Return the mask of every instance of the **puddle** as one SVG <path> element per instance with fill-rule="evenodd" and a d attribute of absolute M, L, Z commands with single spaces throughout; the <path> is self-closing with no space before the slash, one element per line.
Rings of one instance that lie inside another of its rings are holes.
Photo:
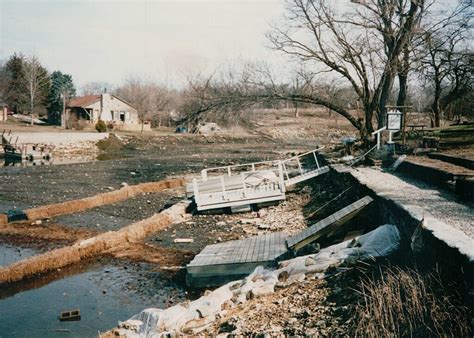
<path fill-rule="evenodd" d="M 22 210 L 29 207 L 25 204 L 20 202 L 21 203 L 17 203 L 12 201 L 1 199 L 0 200 L 0 213 L 5 213 L 9 211 L 10 210 Z M 1 193 L 0 195 L 1 197 Z"/>
<path fill-rule="evenodd" d="M 105 214 L 97 211 L 92 210 L 88 210 L 83 212 L 67 215 L 59 216 L 55 217 L 54 221 L 58 223 L 63 224 L 71 228 L 80 228 L 104 231 L 115 231 L 123 227 L 132 223 L 133 221 L 127 218 L 119 217 Z"/>
<path fill-rule="evenodd" d="M 23 248 L 18 246 L 14 246 L 4 242 L 0 238 L 0 267 L 8 265 L 15 262 L 32 256 L 38 253 L 36 250 L 29 248 Z"/>
<path fill-rule="evenodd" d="M 125 262 L 118 264 L 108 263 L 104 266 L 92 266 L 78 274 L 71 272 L 71 276 L 57 277 L 51 282 L 38 280 L 39 286 L 30 285 L 30 290 L 17 293 L 10 291 L 9 296 L 7 290 L 0 290 L 0 322 L 0 337 L 56 337 L 60 336 L 75 337 L 96 337 L 99 331 L 103 332 L 116 326 L 119 320 L 123 321 L 144 309 L 150 307 L 164 308 L 168 305 L 185 300 L 187 296 L 183 288 L 181 287 L 167 275 L 153 270 L 151 265 Z M 60 322 L 58 317 L 62 311 L 72 310 L 79 308 L 81 313 L 81 320 L 72 322 Z"/>

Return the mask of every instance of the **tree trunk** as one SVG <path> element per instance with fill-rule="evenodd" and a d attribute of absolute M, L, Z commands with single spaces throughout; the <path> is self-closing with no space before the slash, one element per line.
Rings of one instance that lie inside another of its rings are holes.
<path fill-rule="evenodd" d="M 33 113 L 34 103 L 33 99 L 31 99 L 30 104 L 30 117 L 31 119 L 30 124 L 32 127 L 34 123 L 33 122 Z"/>
<path fill-rule="evenodd" d="M 407 96 L 407 74 L 405 74 L 399 73 L 398 76 L 400 89 L 399 90 L 397 101 L 397 106 L 405 106 L 405 104 Z"/>
<path fill-rule="evenodd" d="M 387 78 L 383 86 L 383 87 L 382 91 L 380 95 L 380 99 L 378 104 L 377 115 L 377 120 L 378 126 L 377 124 L 378 130 L 386 125 L 386 105 L 387 105 L 393 83 L 394 75 L 393 71 L 392 70 L 391 74 L 387 74 Z"/>
<path fill-rule="evenodd" d="M 404 107 L 405 105 L 407 94 L 407 74 L 408 73 L 404 72 L 398 74 L 399 84 L 399 91 L 397 101 L 397 106 L 402 107 L 404 108 L 400 108 L 402 113 L 403 113 L 403 118 L 402 139 L 402 143 L 406 145 L 406 133 L 407 113 L 407 109 Z"/>
<path fill-rule="evenodd" d="M 407 98 L 408 82 L 407 83 L 409 68 L 409 54 L 408 43 L 404 48 L 403 54 L 403 58 L 398 76 L 399 84 L 399 91 L 397 101 L 397 106 L 405 106 L 406 98 Z"/>
<path fill-rule="evenodd" d="M 433 102 L 431 107 L 433 112 L 434 118 L 434 127 L 440 127 L 440 113 L 441 115 L 440 107 L 441 89 L 441 85 L 439 81 L 436 81 L 435 85 L 435 89 Z"/>

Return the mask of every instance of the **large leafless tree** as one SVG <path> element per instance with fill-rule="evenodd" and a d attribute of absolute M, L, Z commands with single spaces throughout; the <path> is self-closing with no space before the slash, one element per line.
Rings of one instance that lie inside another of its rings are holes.
<path fill-rule="evenodd" d="M 139 77 L 129 77 L 122 86 L 118 87 L 115 91 L 116 94 L 124 99 L 137 109 L 143 132 L 143 124 L 147 121 L 156 118 L 158 119 L 158 123 L 161 124 L 163 115 L 167 113 L 167 109 L 170 101 L 169 92 L 167 88 L 151 81 L 145 80 Z"/>
<path fill-rule="evenodd" d="M 232 107 L 247 101 L 260 102 L 267 100 L 285 100 L 295 103 L 304 103 L 322 105 L 346 118 L 359 131 L 364 142 L 368 141 L 370 132 L 374 130 L 373 124 L 375 116 L 379 127 L 385 126 L 385 109 L 399 68 L 400 58 L 411 40 L 424 12 L 425 4 L 424 0 L 372 0 L 345 3 L 326 0 L 288 0 L 285 23 L 274 27 L 268 37 L 274 48 L 295 60 L 311 75 L 298 78 L 298 85 L 287 85 L 277 84 L 265 69 L 251 72 L 243 72 L 239 82 L 232 78 L 216 83 L 209 79 L 201 82 L 199 86 L 194 86 L 199 94 L 199 99 L 194 102 L 194 115 L 225 105 Z M 341 87 L 351 86 L 363 111 L 363 116 L 357 116 L 344 104 L 336 98 L 324 94 L 317 82 L 320 74 L 324 74 L 337 80 Z"/>
<path fill-rule="evenodd" d="M 50 78 L 47 71 L 41 64 L 36 56 L 31 56 L 25 58 L 23 65 L 23 72 L 27 96 L 29 104 L 29 110 L 31 118 L 31 125 L 33 125 L 34 113 L 36 105 L 41 101 L 45 100 L 47 92 L 49 88 L 50 84 Z"/>
<path fill-rule="evenodd" d="M 432 116 L 432 125 L 439 128 L 443 111 L 452 104 L 472 92 L 473 85 L 472 70 L 474 56 L 473 52 L 469 49 L 469 36 L 471 27 L 472 15 L 469 6 L 463 5 L 457 7 L 449 17 L 439 29 L 422 31 L 421 43 L 418 49 L 420 66 L 418 69 L 422 80 L 431 91 L 432 95 L 432 101 L 430 105 Z"/>
<path fill-rule="evenodd" d="M 304 100 L 315 100 L 345 117 L 359 130 L 369 132 L 373 130 L 372 119 L 375 113 L 379 128 L 385 124 L 385 107 L 398 71 L 399 59 L 410 40 L 420 20 L 425 5 L 423 0 L 370 0 L 337 6 L 333 1 L 319 0 L 293 0 L 288 3 L 287 25 L 283 27 L 275 27 L 270 39 L 276 49 L 297 59 L 304 63 L 311 64 L 321 72 L 329 72 L 349 83 L 353 88 L 364 109 L 364 122 L 357 119 L 345 108 L 319 97 L 300 97 Z"/>

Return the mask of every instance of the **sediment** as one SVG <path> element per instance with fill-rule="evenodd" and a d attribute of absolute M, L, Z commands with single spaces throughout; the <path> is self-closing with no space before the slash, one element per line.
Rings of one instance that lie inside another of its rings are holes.
<path fill-rule="evenodd" d="M 188 204 L 187 202 L 181 202 L 149 218 L 129 225 L 117 231 L 104 233 L 78 242 L 70 246 L 57 249 L 12 264 L 6 267 L 0 268 L 0 285 L 17 281 L 50 271 L 91 258 L 126 243 L 135 243 L 145 238 L 153 233 L 161 230 L 173 223 L 179 222 L 183 220 Z M 162 183 L 161 187 L 174 184 L 174 183 L 156 182 Z M 144 189 L 153 189 L 154 185 L 147 185 Z"/>
<path fill-rule="evenodd" d="M 184 186 L 186 180 L 182 179 L 172 179 L 162 181 L 145 183 L 131 186 L 125 186 L 118 190 L 112 191 L 81 199 L 73 200 L 24 210 L 28 220 L 35 220 L 74 213 L 101 206 L 111 204 L 131 198 L 141 194 L 158 192 L 166 189 Z"/>

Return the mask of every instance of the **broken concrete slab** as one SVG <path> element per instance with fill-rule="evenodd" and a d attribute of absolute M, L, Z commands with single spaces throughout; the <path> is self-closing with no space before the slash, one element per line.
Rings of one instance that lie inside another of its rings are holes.
<path fill-rule="evenodd" d="M 345 166 L 336 165 L 332 167 L 336 172 L 349 174 L 361 184 L 371 190 L 380 199 L 392 203 L 399 208 L 407 212 L 409 216 L 419 223 L 424 220 L 424 230 L 430 233 L 436 238 L 450 247 L 455 249 L 472 263 L 474 262 L 474 228 L 472 220 L 474 219 L 474 210 L 468 206 L 457 202 L 454 196 L 449 198 L 449 192 L 443 192 L 427 187 L 419 187 L 393 175 L 369 168 L 360 167 L 356 169 Z"/>

